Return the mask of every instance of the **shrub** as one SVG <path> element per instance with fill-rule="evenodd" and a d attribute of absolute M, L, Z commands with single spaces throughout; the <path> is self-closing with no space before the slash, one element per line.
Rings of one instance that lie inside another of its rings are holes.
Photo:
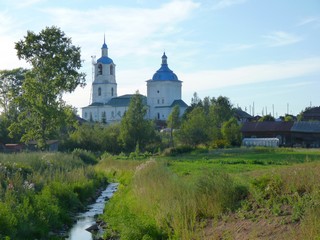
<path fill-rule="evenodd" d="M 73 156 L 78 157 L 85 163 L 87 164 L 91 164 L 92 165 L 97 163 L 98 162 L 96 157 L 91 151 L 80 149 L 75 149 L 72 153 Z"/>
<path fill-rule="evenodd" d="M 214 141 L 212 146 L 213 148 L 217 148 L 222 149 L 220 148 L 225 148 L 229 147 L 229 144 L 227 140 L 222 139 L 218 139 Z"/>
<path fill-rule="evenodd" d="M 166 156 L 175 156 L 180 154 L 189 153 L 193 151 L 194 149 L 193 147 L 186 145 L 181 145 L 181 146 L 170 148 L 168 148 L 163 151 L 163 155 Z"/>
<path fill-rule="evenodd" d="M 238 205 L 239 201 L 243 199 L 247 196 L 248 192 L 247 188 L 244 186 L 237 186 L 229 175 L 224 173 L 214 172 L 209 172 L 200 178 L 197 183 L 197 191 L 196 195 L 198 199 L 198 204 L 199 210 L 202 215 L 206 217 L 216 217 L 226 211 L 235 209 Z"/>

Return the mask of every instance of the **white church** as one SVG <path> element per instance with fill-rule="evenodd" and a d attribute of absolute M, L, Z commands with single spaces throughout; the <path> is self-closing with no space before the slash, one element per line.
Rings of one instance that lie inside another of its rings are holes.
<path fill-rule="evenodd" d="M 101 56 L 97 61 L 93 63 L 94 73 L 91 96 L 91 105 L 82 108 L 82 118 L 87 121 L 108 123 L 119 122 L 128 108 L 131 98 L 134 94 L 128 94 L 117 97 L 116 66 L 113 61 L 108 55 L 108 48 L 104 40 L 101 50 Z M 164 52 L 162 59 L 162 63 L 160 69 L 153 75 L 152 79 L 146 81 L 147 83 L 147 97 L 143 96 L 143 100 L 147 106 L 148 110 L 146 118 L 160 120 L 166 120 L 175 105 L 180 106 L 180 114 L 182 115 L 188 106 L 181 98 L 182 81 L 180 81 L 175 73 L 169 69 L 167 62 L 167 57 Z"/>

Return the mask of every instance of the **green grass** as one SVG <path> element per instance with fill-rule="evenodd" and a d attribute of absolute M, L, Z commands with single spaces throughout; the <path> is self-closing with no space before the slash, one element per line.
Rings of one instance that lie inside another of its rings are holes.
<path fill-rule="evenodd" d="M 206 223 L 213 218 L 218 221 L 227 217 L 230 213 L 239 215 L 239 218 L 270 218 L 287 214 L 291 217 L 288 224 L 298 222 L 300 227 L 295 230 L 294 234 L 301 236 L 307 232 L 310 239 L 320 235 L 316 227 L 320 222 L 318 217 L 314 213 L 319 212 L 320 174 L 320 150 L 296 149 L 241 148 L 209 151 L 197 150 L 190 153 L 173 156 L 160 156 L 152 160 L 120 160 L 109 158 L 99 163 L 98 168 L 111 174 L 115 179 L 119 178 L 123 184 L 107 206 L 103 217 L 109 224 L 111 228 L 107 232 L 108 237 L 120 235 L 121 239 L 202 239 Z"/>

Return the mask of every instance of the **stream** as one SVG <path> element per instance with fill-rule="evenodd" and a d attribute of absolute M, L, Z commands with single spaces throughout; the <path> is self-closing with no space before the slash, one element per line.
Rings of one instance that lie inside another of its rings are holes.
<path fill-rule="evenodd" d="M 102 214 L 106 203 L 108 199 L 112 197 L 118 186 L 118 183 L 110 183 L 105 190 L 101 192 L 101 194 L 96 200 L 96 202 L 88 206 L 87 211 L 83 213 L 80 213 L 77 217 L 77 221 L 73 227 L 69 231 L 67 240 L 93 240 L 93 237 L 91 233 L 86 230 L 86 229 L 90 227 L 96 223 L 95 218 L 95 216 Z"/>

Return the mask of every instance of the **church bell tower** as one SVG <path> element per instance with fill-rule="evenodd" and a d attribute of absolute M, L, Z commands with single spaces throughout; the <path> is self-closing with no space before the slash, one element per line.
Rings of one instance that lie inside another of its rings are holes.
<path fill-rule="evenodd" d="M 94 80 L 92 84 L 92 103 L 106 103 L 112 98 L 117 97 L 117 86 L 115 72 L 115 66 L 112 59 L 108 57 L 108 48 L 104 37 L 104 42 L 101 49 L 101 56 L 96 63 L 93 63 L 94 67 Z"/>

